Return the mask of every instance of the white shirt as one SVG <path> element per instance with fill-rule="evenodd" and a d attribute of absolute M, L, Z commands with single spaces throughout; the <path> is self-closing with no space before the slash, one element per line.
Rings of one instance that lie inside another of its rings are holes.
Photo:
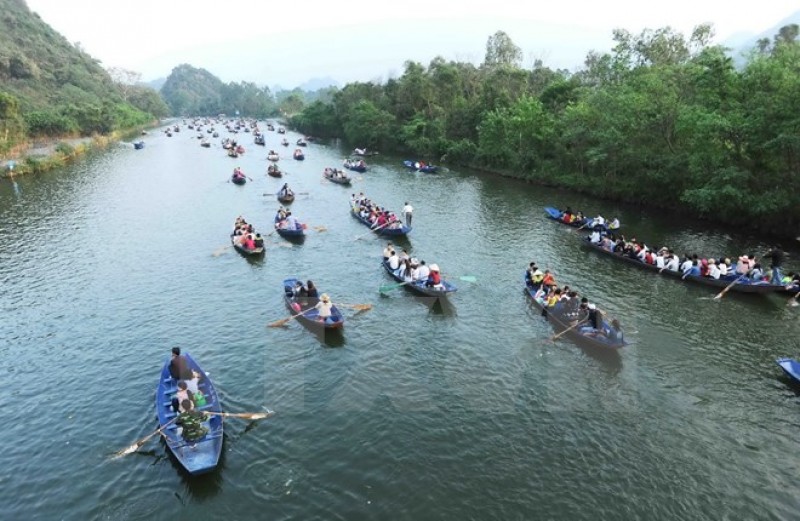
<path fill-rule="evenodd" d="M 419 272 L 420 272 L 419 267 L 414 267 L 416 268 L 412 268 L 411 273 L 411 279 L 414 280 L 418 280 L 420 279 Z"/>
<path fill-rule="evenodd" d="M 688 259 L 682 263 L 680 268 L 683 273 L 687 272 L 692 267 L 692 263 L 691 259 Z"/>
<path fill-rule="evenodd" d="M 664 268 L 665 266 L 665 260 L 663 255 L 659 253 L 656 257 L 656 266 L 659 268 Z"/>
<path fill-rule="evenodd" d="M 410 205 L 405 205 L 402 210 L 402 213 L 407 214 L 411 214 L 413 211 L 413 207 L 409 204 Z"/>
<path fill-rule="evenodd" d="M 427 279 L 430 273 L 430 268 L 426 265 L 420 265 L 418 269 L 418 278 L 419 280 L 423 280 Z"/>
<path fill-rule="evenodd" d="M 599 216 L 594 219 L 594 224 L 599 225 L 604 225 L 605 223 L 605 219 L 601 216 Z"/>
<path fill-rule="evenodd" d="M 599 231 L 593 231 L 590 237 L 590 242 L 594 244 L 598 244 L 601 240 L 600 234 Z"/>
<path fill-rule="evenodd" d="M 677 257 L 673 255 L 666 264 L 667 269 L 674 272 L 678 271 L 679 263 L 678 259 Z"/>
<path fill-rule="evenodd" d="M 331 312 L 333 304 L 330 302 L 319 301 L 315 306 L 319 313 L 319 317 L 324 318 L 330 317 L 332 313 Z"/>
<path fill-rule="evenodd" d="M 722 263 L 718 265 L 719 273 L 720 271 L 720 276 L 727 276 L 729 269 L 727 265 L 728 264 Z"/>
<path fill-rule="evenodd" d="M 396 254 L 391 256 L 388 260 L 390 269 L 395 270 L 399 268 L 399 259 L 397 255 Z"/>
<path fill-rule="evenodd" d="M 709 266 L 709 276 L 714 279 L 719 279 L 720 277 L 720 271 L 719 267 L 715 264 L 713 264 Z"/>

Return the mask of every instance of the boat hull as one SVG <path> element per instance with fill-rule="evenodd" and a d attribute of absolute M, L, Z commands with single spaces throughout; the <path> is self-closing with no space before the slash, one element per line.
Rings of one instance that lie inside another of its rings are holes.
<path fill-rule="evenodd" d="M 413 229 L 404 225 L 400 228 L 389 228 L 373 229 L 376 234 L 383 236 L 395 237 L 400 236 L 404 236 L 411 232 Z M 356 209 L 351 207 L 351 215 L 360 222 L 369 228 L 372 229 L 370 222 L 360 216 Z"/>
<path fill-rule="evenodd" d="M 344 317 L 337 307 L 333 306 L 330 317 L 324 321 L 319 320 L 318 310 L 312 310 L 294 319 L 313 331 L 320 332 L 342 330 L 344 323 Z M 292 291 L 297 281 L 296 277 L 283 280 L 284 294 L 284 301 L 287 308 L 294 316 L 299 312 L 293 304 L 297 304 L 292 297 Z"/>
<path fill-rule="evenodd" d="M 449 282 L 442 280 L 442 289 L 437 289 L 425 286 L 425 281 L 416 281 L 406 284 L 404 279 L 393 271 L 386 260 L 380 262 L 388 274 L 398 283 L 405 283 L 404 287 L 412 292 L 423 296 L 439 298 L 444 298 L 457 291 L 457 287 Z"/>

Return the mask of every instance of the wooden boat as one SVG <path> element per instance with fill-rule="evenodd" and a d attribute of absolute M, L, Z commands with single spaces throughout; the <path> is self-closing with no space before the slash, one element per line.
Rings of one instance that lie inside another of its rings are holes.
<path fill-rule="evenodd" d="M 290 143 L 285 139 L 283 139 L 280 144 L 284 146 L 288 147 Z"/>
<path fill-rule="evenodd" d="M 307 142 L 302 138 L 301 138 L 296 141 L 296 145 L 301 147 L 305 147 L 307 146 Z"/>
<path fill-rule="evenodd" d="M 303 160 L 305 159 L 304 154 L 301 149 L 298 149 L 294 151 L 293 155 L 293 159 L 302 161 Z"/>
<path fill-rule="evenodd" d="M 791 379 L 794 384 L 800 384 L 800 362 L 797 361 L 791 358 L 782 358 L 775 361 L 781 368 Z"/>
<path fill-rule="evenodd" d="M 284 204 L 288 204 L 293 202 L 295 200 L 295 196 L 293 192 L 291 192 L 285 195 L 281 196 L 279 191 L 276 195 L 278 201 Z"/>
<path fill-rule="evenodd" d="M 143 149 L 145 145 L 144 141 L 133 142 L 134 149 L 139 150 L 139 149 Z"/>
<path fill-rule="evenodd" d="M 228 149 L 227 153 L 228 157 L 237 158 L 239 154 L 237 153 L 235 149 L 231 148 L 232 149 Z"/>
<path fill-rule="evenodd" d="M 425 173 L 435 173 L 438 169 L 438 167 L 434 165 L 425 164 L 418 161 L 405 160 L 403 163 L 405 167 L 411 170 L 417 171 Z"/>
<path fill-rule="evenodd" d="M 185 441 L 179 433 L 179 427 L 174 422 L 176 415 L 172 408 L 171 402 L 177 391 L 177 381 L 170 376 L 169 367 L 171 359 L 167 359 L 161 371 L 156 391 L 156 398 L 155 402 L 159 426 L 163 428 L 162 433 L 166 444 L 170 451 L 189 474 L 194 475 L 210 472 L 217 466 L 221 453 L 223 441 L 223 417 L 218 415 L 210 416 L 204 424 L 208 429 L 208 433 L 204 437 L 192 444 Z M 201 376 L 198 387 L 205 397 L 206 405 L 197 408 L 201 411 L 222 412 L 220 401 L 212 382 L 208 376 L 188 353 L 183 353 L 190 370 L 198 372 Z"/>
<path fill-rule="evenodd" d="M 583 346 L 608 350 L 617 350 L 628 344 L 624 341 L 614 341 L 604 335 L 595 335 L 593 330 L 588 327 L 580 326 L 576 327 L 568 331 L 563 335 L 579 345 Z M 574 323 L 552 312 L 546 312 L 545 319 L 548 320 L 557 334 L 563 332 L 571 327 Z M 544 305 L 538 300 L 535 297 L 536 290 L 525 281 L 524 291 L 528 296 L 535 307 L 540 311 L 544 311 Z M 607 330 L 611 328 L 605 317 L 602 318 L 603 328 Z"/>
<path fill-rule="evenodd" d="M 231 182 L 237 185 L 244 185 L 246 182 L 246 178 L 243 174 L 242 176 L 232 175 L 231 180 Z"/>
<path fill-rule="evenodd" d="M 298 228 L 294 229 L 285 228 L 279 227 L 280 221 L 277 214 L 275 215 L 274 221 L 276 232 L 282 237 L 289 240 L 297 240 L 305 238 L 305 233 L 306 225 L 296 221 Z"/>
<path fill-rule="evenodd" d="M 270 165 L 267 170 L 267 175 L 268 175 L 272 177 L 279 178 L 283 176 L 282 171 L 276 166 L 278 165 Z"/>
<path fill-rule="evenodd" d="M 412 228 L 402 224 L 400 228 L 390 228 L 386 227 L 377 229 L 373 229 L 373 231 L 379 235 L 386 236 L 403 236 L 411 232 Z M 357 209 L 353 206 L 351 206 L 351 215 L 363 224 L 369 228 L 372 229 L 371 223 L 366 219 L 361 217 Z"/>
<path fill-rule="evenodd" d="M 231 241 L 233 246 L 237 251 L 246 256 L 256 256 L 263 255 L 265 251 L 264 247 L 257 247 L 251 250 L 246 248 L 235 240 L 235 236 L 231 234 Z"/>
<path fill-rule="evenodd" d="M 286 130 L 284 129 L 286 128 L 280 127 L 277 129 L 277 133 L 281 134 L 285 134 Z"/>
<path fill-rule="evenodd" d="M 334 305 L 331 311 L 331 316 L 323 322 L 319 319 L 319 315 L 317 309 L 312 309 L 294 319 L 313 330 L 324 331 L 337 330 L 342 328 L 344 324 L 344 317 L 337 307 Z M 298 281 L 296 278 L 289 278 L 283 281 L 284 293 L 284 299 L 287 309 L 294 315 L 302 311 L 299 303 L 295 302 L 293 295 L 293 289 Z"/>
<path fill-rule="evenodd" d="M 271 153 L 267 155 L 267 158 L 269 161 L 276 162 L 279 160 L 279 155 L 276 153 Z"/>
<path fill-rule="evenodd" d="M 210 142 L 206 141 L 202 141 L 200 144 L 201 147 L 210 148 L 211 144 Z"/>
<path fill-rule="evenodd" d="M 564 222 L 563 217 L 564 213 L 562 211 L 552 207 L 545 207 L 546 217 L 551 220 L 553 220 L 565 225 L 577 228 L 593 229 L 596 227 L 590 224 L 595 220 L 590 217 L 585 217 L 579 221 L 577 220 L 570 223 Z M 606 223 L 602 225 L 597 225 L 604 231 L 617 231 L 619 228 L 611 230 Z"/>
<path fill-rule="evenodd" d="M 359 172 L 363 173 L 367 171 L 367 167 L 363 160 L 354 160 L 346 159 L 343 163 L 343 167 L 350 170 Z"/>
<path fill-rule="evenodd" d="M 345 174 L 341 171 L 338 176 L 333 176 L 334 171 L 329 168 L 325 168 L 323 175 L 325 178 L 334 183 L 339 184 L 345 186 L 351 186 L 351 179 L 348 177 L 341 177 Z"/>
<path fill-rule="evenodd" d="M 256 135 L 254 139 L 254 142 L 256 145 L 265 146 L 265 139 L 263 135 L 259 134 L 260 135 Z"/>
<path fill-rule="evenodd" d="M 440 298 L 441 297 L 447 297 L 449 294 L 457 291 L 457 287 L 451 283 L 442 279 L 440 286 L 440 288 L 429 287 L 425 286 L 425 281 L 421 280 L 408 283 L 394 271 L 390 268 L 388 261 L 384 260 L 383 259 L 382 264 L 386 271 L 393 279 L 399 283 L 404 283 L 404 287 L 413 292 L 421 295 Z"/>
<path fill-rule="evenodd" d="M 653 273 L 698 284 L 722 289 L 727 287 L 738 278 L 735 274 L 718 279 L 707 277 L 692 275 L 683 276 L 682 273 L 660 268 L 654 265 L 648 264 L 636 258 L 609 251 L 597 244 L 593 244 L 587 240 L 583 240 L 581 245 L 596 252 L 639 267 Z M 765 281 L 753 281 L 743 277 L 738 283 L 730 287 L 729 291 L 754 294 L 781 293 L 787 293 L 786 286 L 773 284 Z"/>
<path fill-rule="evenodd" d="M 267 130 L 270 131 L 274 131 L 275 129 L 273 125 L 271 124 L 267 124 Z"/>

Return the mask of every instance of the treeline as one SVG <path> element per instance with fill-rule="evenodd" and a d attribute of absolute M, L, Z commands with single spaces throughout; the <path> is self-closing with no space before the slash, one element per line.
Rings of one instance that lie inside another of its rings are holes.
<path fill-rule="evenodd" d="M 156 92 L 149 88 L 118 82 L 77 44 L 73 45 L 30 11 L 23 0 L 0 0 L 0 155 L 20 143 L 39 136 L 91 135 L 141 125 L 167 114 L 167 107 Z"/>
<path fill-rule="evenodd" d="M 402 76 L 383 83 L 353 83 L 334 93 L 330 102 L 314 102 L 290 120 L 294 127 L 307 134 L 342 137 L 355 146 L 412 154 L 416 157 L 482 168 L 612 198 L 665 208 L 688 208 L 696 214 L 736 225 L 755 225 L 794 238 L 800 221 L 800 47 L 797 24 L 783 27 L 773 40 L 760 40 L 742 69 L 737 69 L 723 47 L 710 45 L 711 26 L 698 26 L 688 38 L 668 28 L 646 30 L 637 36 L 621 29 L 614 32 L 615 47 L 608 53 L 589 52 L 581 71 L 552 70 L 537 61 L 531 69 L 521 68 L 522 52 L 503 31 L 490 36 L 481 66 L 435 58 L 428 66 L 408 61 Z"/>

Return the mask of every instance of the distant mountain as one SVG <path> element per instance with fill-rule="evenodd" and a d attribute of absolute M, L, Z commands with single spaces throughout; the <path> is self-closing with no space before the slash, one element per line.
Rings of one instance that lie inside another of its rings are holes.
<path fill-rule="evenodd" d="M 721 43 L 724 47 L 729 47 L 735 62 L 740 64 L 744 62 L 745 56 L 755 47 L 758 40 L 764 38 L 773 41 L 775 35 L 778 34 L 781 28 L 788 25 L 795 24 L 800 25 L 800 11 L 797 11 L 766 30 L 757 34 L 737 33 L 729 37 Z"/>
<path fill-rule="evenodd" d="M 157 91 L 159 91 L 168 79 L 166 77 L 162 77 L 150 81 L 144 82 L 142 83 L 145 85 Z"/>
<path fill-rule="evenodd" d="M 330 77 L 324 77 L 322 78 L 312 78 L 298 86 L 298 88 L 304 91 L 308 92 L 312 92 L 329 87 L 333 86 L 338 88 L 340 86 L 337 81 Z"/>

